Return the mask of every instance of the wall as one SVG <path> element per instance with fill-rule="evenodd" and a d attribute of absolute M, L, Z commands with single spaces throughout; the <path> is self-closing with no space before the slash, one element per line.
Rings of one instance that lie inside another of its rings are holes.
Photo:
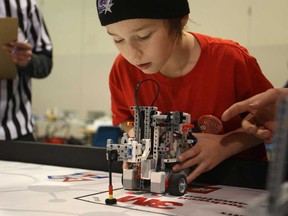
<path fill-rule="evenodd" d="M 107 34 L 105 28 L 101 27 L 96 12 L 95 0 L 37 0 L 44 17 L 53 41 L 54 49 L 54 65 L 52 74 L 46 80 L 33 80 L 33 107 L 34 113 L 39 114 L 45 113 L 46 109 L 56 107 L 60 110 L 75 110 L 80 118 L 85 118 L 88 110 L 103 110 L 110 114 L 110 98 L 108 86 L 108 77 L 110 68 L 117 51 L 111 39 Z M 287 26 L 288 16 L 288 0 L 241 0 L 237 1 L 225 0 L 190 0 L 191 14 L 188 30 L 234 40 L 247 47 L 252 54 L 256 57 L 265 74 L 277 88 L 281 86 L 287 81 L 288 42 L 288 30 Z"/>
<path fill-rule="evenodd" d="M 206 0 L 190 0 L 191 13 L 190 17 L 196 23 L 190 25 L 189 28 L 193 31 L 197 31 L 205 34 L 217 36 L 234 40 L 247 47 L 251 54 L 257 58 L 259 64 L 267 78 L 272 82 L 274 86 L 279 87 L 283 86 L 288 78 L 288 30 L 287 26 L 288 18 L 288 0 L 278 0 L 274 1 L 266 0 L 243 0 L 239 1 L 223 0 L 212 1 Z"/>

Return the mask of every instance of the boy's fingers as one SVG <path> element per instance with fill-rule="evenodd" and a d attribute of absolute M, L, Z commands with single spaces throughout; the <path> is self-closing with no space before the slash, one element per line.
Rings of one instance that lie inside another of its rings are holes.
<path fill-rule="evenodd" d="M 198 165 L 197 165 L 195 169 L 187 176 L 187 184 L 189 184 L 204 172 L 206 171 L 206 168 L 204 164 L 202 163 Z"/>

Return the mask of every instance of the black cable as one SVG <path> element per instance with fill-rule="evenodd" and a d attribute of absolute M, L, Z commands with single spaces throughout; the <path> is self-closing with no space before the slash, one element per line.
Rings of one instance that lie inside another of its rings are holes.
<path fill-rule="evenodd" d="M 155 83 L 157 88 L 157 92 L 155 97 L 153 101 L 152 102 L 151 106 L 154 106 L 154 104 L 157 99 L 160 92 L 160 86 L 158 82 L 152 79 L 146 79 L 144 80 L 143 80 L 137 84 L 137 85 L 134 92 L 134 98 L 136 106 L 137 107 L 139 107 L 138 100 L 138 92 L 140 87 L 143 83 L 147 81 L 151 81 Z"/>
<path fill-rule="evenodd" d="M 157 92 L 153 101 L 152 102 L 151 106 L 154 106 L 154 104 L 158 97 L 160 92 L 160 86 L 157 81 L 156 81 L 152 79 L 145 79 L 143 80 L 137 84 L 137 85 L 134 92 L 134 96 L 135 104 L 138 114 L 140 122 L 140 125 L 143 125 L 143 117 L 140 111 L 139 103 L 138 98 L 138 93 L 139 89 L 143 83 L 147 81 L 151 81 L 155 83 L 157 88 Z M 141 138 L 139 137 L 138 137 L 139 139 Z"/>

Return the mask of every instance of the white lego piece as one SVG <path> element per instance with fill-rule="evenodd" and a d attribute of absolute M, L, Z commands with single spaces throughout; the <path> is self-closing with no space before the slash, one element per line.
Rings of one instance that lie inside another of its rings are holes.
<path fill-rule="evenodd" d="M 151 172 L 155 170 L 154 163 L 155 165 L 155 163 L 154 159 L 149 159 L 147 160 L 142 160 L 141 165 L 141 178 L 144 179 L 149 180 L 151 177 Z"/>
<path fill-rule="evenodd" d="M 136 184 L 136 170 L 134 169 L 124 169 L 123 172 L 123 188 L 126 189 L 136 189 L 137 185 Z"/>
<path fill-rule="evenodd" d="M 165 180 L 166 176 L 165 172 L 151 172 L 151 187 L 150 191 L 154 193 L 165 193 Z"/>

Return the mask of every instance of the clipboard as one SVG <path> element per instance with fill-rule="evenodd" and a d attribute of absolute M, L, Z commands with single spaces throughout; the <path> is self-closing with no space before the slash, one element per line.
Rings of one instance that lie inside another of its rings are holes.
<path fill-rule="evenodd" d="M 19 19 L 10 17 L 8 18 L 0 18 L 0 80 L 3 79 L 12 79 L 16 77 L 17 73 L 17 69 L 16 65 L 12 60 L 10 54 L 5 50 L 1 49 L 2 45 L 12 41 L 17 41 L 18 29 L 18 20 Z"/>

